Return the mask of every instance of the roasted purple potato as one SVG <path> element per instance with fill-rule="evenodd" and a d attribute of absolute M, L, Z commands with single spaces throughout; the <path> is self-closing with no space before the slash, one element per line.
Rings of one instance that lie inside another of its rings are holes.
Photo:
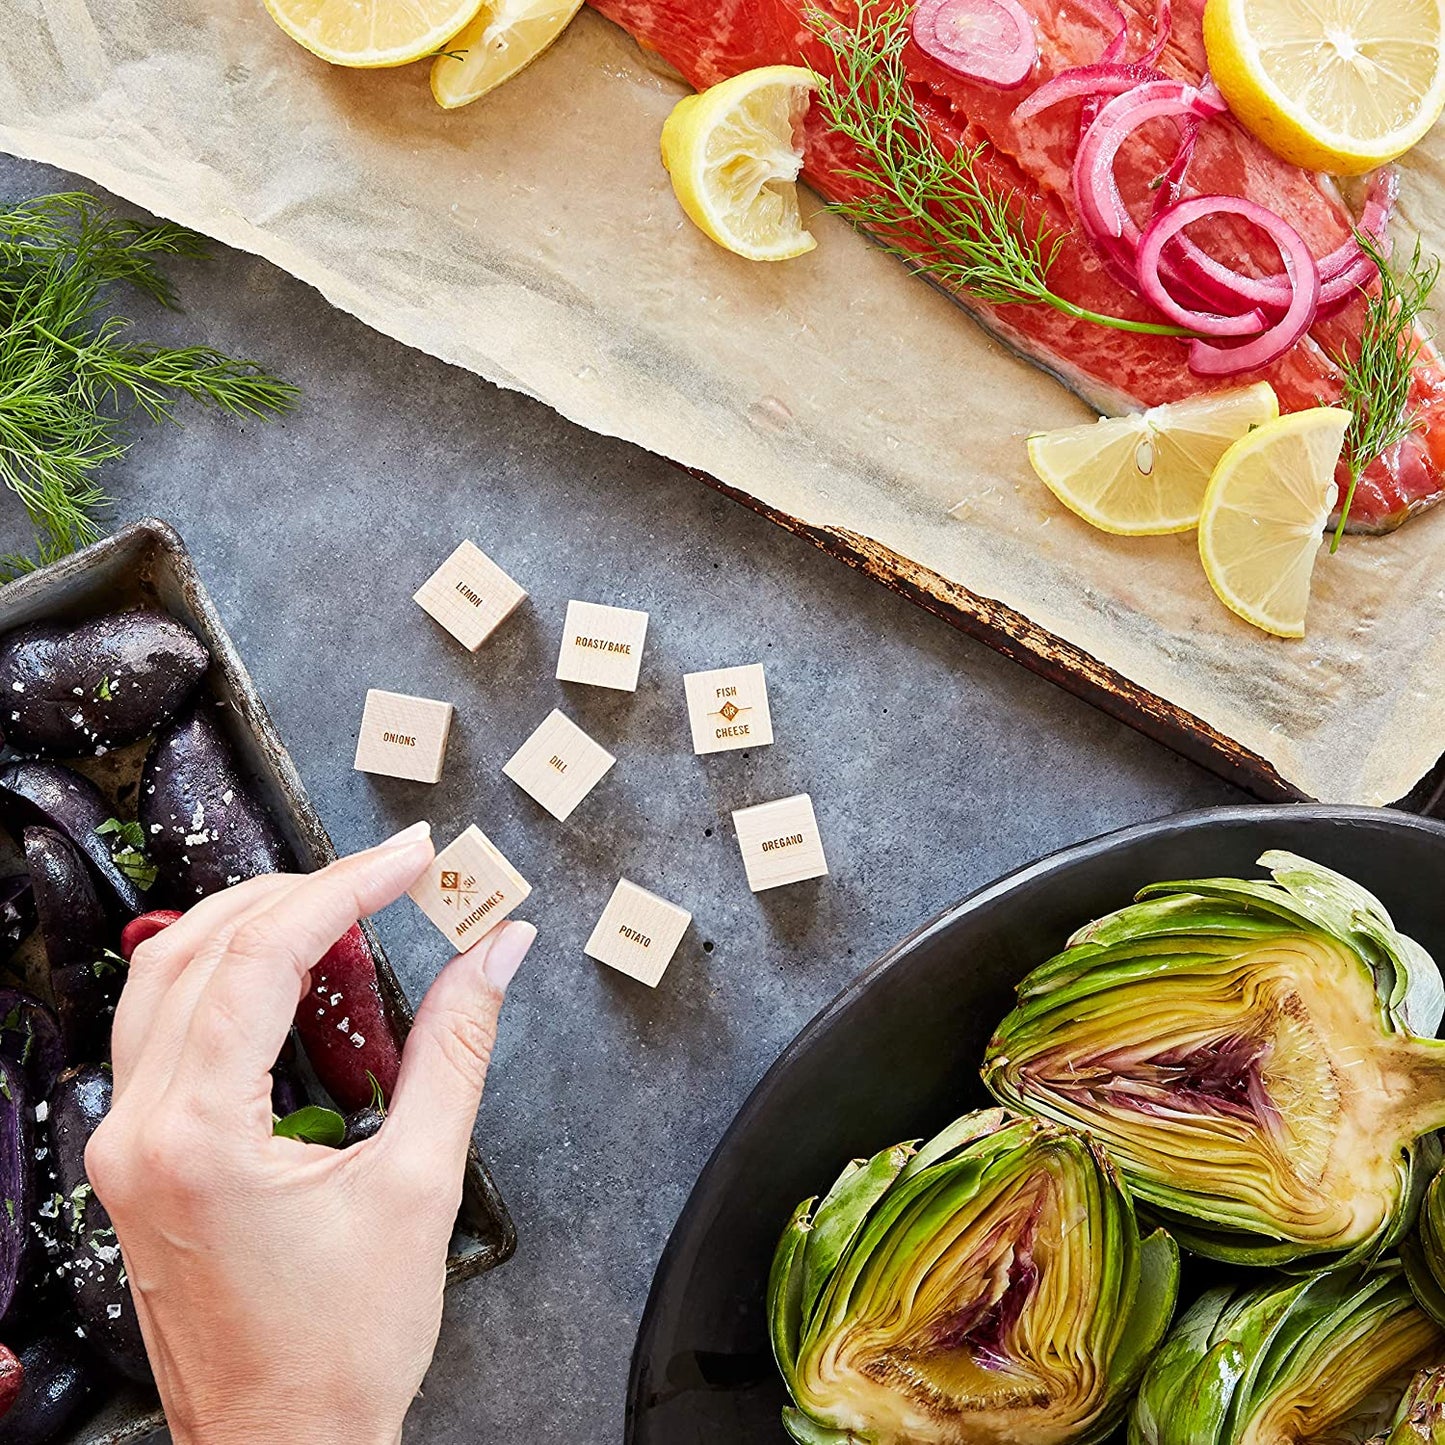
<path fill-rule="evenodd" d="M 50 986 L 69 1060 L 101 1060 L 109 1057 L 111 1027 L 123 979 L 123 967 L 108 946 L 113 932 L 85 859 L 65 836 L 49 828 L 28 827 L 22 838 L 34 886 L 38 917 L 46 955 Z"/>
<path fill-rule="evenodd" d="M 46 1099 L 65 1064 L 65 1052 L 62 1036 L 56 1016 L 42 1000 L 18 987 L 0 987 L 0 1056 L 18 1066 L 24 1076 L 29 1096 L 34 1102 Z"/>
<path fill-rule="evenodd" d="M 87 1143 L 112 1105 L 112 1076 L 108 1065 L 85 1064 L 63 1073 L 50 1099 L 48 1125 L 61 1198 L 61 1239 L 67 1242 L 65 1276 L 73 1306 L 91 1348 L 114 1369 L 131 1380 L 146 1384 L 152 1376 L 115 1232 L 105 1208 L 90 1187 L 83 1160 Z"/>
<path fill-rule="evenodd" d="M 229 744 L 206 711 L 193 707 L 158 735 L 145 762 L 137 813 L 166 898 L 182 909 L 209 895 L 256 876 L 295 869 L 295 861 L 279 829 L 241 775 Z"/>
<path fill-rule="evenodd" d="M 31 1340 L 17 1352 L 23 1381 L 11 1408 L 0 1419 L 0 1445 L 44 1445 L 54 1440 L 81 1416 L 95 1393 L 98 1371 L 81 1347 L 71 1324 L 63 1323 Z"/>
<path fill-rule="evenodd" d="M 139 740 L 155 731 L 178 711 L 198 685 L 209 664 L 209 652 L 186 627 L 161 611 L 144 609 L 101 616 L 75 624 L 37 622 L 0 637 L 0 729 L 6 742 L 18 751 L 73 756 L 98 753 Z"/>
<path fill-rule="evenodd" d="M 34 1207 L 34 1149 L 32 1129 L 33 1106 L 26 1089 L 22 1069 L 8 1060 L 0 1057 L 0 1207 L 0 1288 L 0 1321 L 6 1320 L 24 1283 L 31 1252 L 29 1248 L 30 1224 Z"/>
<path fill-rule="evenodd" d="M 18 838 L 25 827 L 43 826 L 64 834 L 86 859 L 126 918 L 146 910 L 144 891 L 117 864 L 109 841 L 97 831 L 111 819 L 112 810 L 94 784 L 83 776 L 59 764 L 43 761 L 22 761 L 0 770 L 0 817 Z"/>

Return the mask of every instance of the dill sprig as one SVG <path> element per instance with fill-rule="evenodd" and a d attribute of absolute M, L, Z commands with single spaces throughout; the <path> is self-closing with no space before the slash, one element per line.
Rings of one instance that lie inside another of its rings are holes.
<path fill-rule="evenodd" d="M 1350 478 L 1330 550 L 1333 554 L 1340 545 L 1359 478 L 1373 461 L 1419 428 L 1422 415 L 1410 396 L 1413 371 L 1419 357 L 1422 336 L 1417 326 L 1427 307 L 1442 266 L 1438 258 L 1425 259 L 1419 240 L 1403 272 L 1392 269 L 1372 237 L 1359 233 L 1357 242 L 1378 268 L 1380 290 L 1368 298 L 1357 354 L 1352 358 L 1342 355 L 1335 359 L 1343 372 L 1342 404 L 1353 413 L 1342 448 Z"/>
<path fill-rule="evenodd" d="M 1169 324 L 1132 320 L 1091 311 L 1057 294 L 1050 285 L 1050 273 L 1064 240 L 1042 223 L 1030 229 L 1013 197 L 993 190 L 978 174 L 985 147 L 961 147 L 949 154 L 935 143 L 906 76 L 902 54 L 909 38 L 908 10 L 862 0 L 852 27 L 814 8 L 805 12 L 805 20 L 834 58 L 836 75 L 817 73 L 817 100 L 830 129 L 854 144 L 866 164 L 842 172 L 861 186 L 861 195 L 828 206 L 929 280 L 950 291 L 963 292 L 989 304 L 1044 304 L 1070 317 L 1123 331 L 1189 337 L 1189 331 Z"/>
<path fill-rule="evenodd" d="M 177 292 L 158 264 L 165 257 L 197 258 L 206 254 L 205 238 L 180 226 L 115 218 L 84 192 L 41 196 L 0 211 L 0 482 L 17 494 L 35 529 L 35 556 L 0 557 L 0 568 L 9 577 L 64 555 L 102 535 L 98 517 L 111 501 L 99 485 L 98 472 L 129 448 L 123 417 L 134 410 L 153 420 L 174 420 L 175 404 L 184 398 L 241 417 L 267 417 L 290 409 L 299 390 L 248 361 L 232 359 L 209 347 L 165 348 L 129 338 L 130 322 L 107 311 L 112 286 L 125 284 L 165 307 L 177 308 Z"/>

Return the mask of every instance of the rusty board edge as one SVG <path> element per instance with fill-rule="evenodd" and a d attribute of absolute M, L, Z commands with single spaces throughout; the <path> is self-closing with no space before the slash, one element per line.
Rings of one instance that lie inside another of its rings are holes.
<path fill-rule="evenodd" d="M 954 627 L 1188 759 L 1267 801 L 1311 801 L 1306 794 L 1282 778 L 1268 761 L 1215 730 L 1203 720 L 1138 685 L 1083 650 L 1047 631 L 1018 611 L 977 593 L 859 533 L 809 524 L 695 468 L 681 467 L 685 472 L 877 582 Z"/>

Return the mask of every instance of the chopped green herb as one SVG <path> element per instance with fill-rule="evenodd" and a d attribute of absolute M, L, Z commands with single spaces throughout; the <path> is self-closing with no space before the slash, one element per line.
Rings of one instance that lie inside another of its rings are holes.
<path fill-rule="evenodd" d="M 93 964 L 94 977 L 101 978 L 120 972 L 128 968 L 128 964 L 124 957 L 115 951 L 107 948 Z"/>
<path fill-rule="evenodd" d="M 209 347 L 168 348 L 130 339 L 130 323 L 114 310 L 109 288 L 124 283 L 166 307 L 176 308 L 177 292 L 156 263 L 163 257 L 201 258 L 208 250 L 204 238 L 175 224 L 142 222 L 114 217 L 90 194 L 72 192 L 39 197 L 0 211 L 0 482 L 16 493 L 34 525 L 37 555 L 5 557 L 0 564 L 11 576 L 62 556 L 102 535 L 97 517 L 110 503 L 97 481 L 100 469 L 128 451 L 127 411 L 156 420 L 174 419 L 175 404 L 184 397 L 239 417 L 265 417 L 290 410 L 299 395 L 297 389 L 248 361 L 235 360 Z"/>
<path fill-rule="evenodd" d="M 381 1085 L 373 1072 L 368 1069 L 366 1075 L 370 1083 L 372 1094 L 370 1107 L 383 1116 L 387 1113 L 387 1107 L 385 1095 Z"/>
<path fill-rule="evenodd" d="M 106 701 L 111 700 L 113 695 L 110 680 L 108 676 L 103 676 L 97 688 L 97 696 L 99 700 Z"/>
<path fill-rule="evenodd" d="M 7 1197 L 4 1201 L 7 1214 L 12 1225 L 16 1219 L 16 1207 L 14 1199 Z"/>
<path fill-rule="evenodd" d="M 273 1121 L 273 1132 L 275 1136 L 297 1139 L 303 1142 L 339 1148 L 345 1136 L 345 1119 L 337 1111 L 314 1105 L 309 1105 Z"/>
<path fill-rule="evenodd" d="M 112 857 L 117 867 L 143 891 L 149 890 L 157 879 L 157 870 L 144 851 L 144 831 L 139 822 L 110 818 L 96 829 L 97 836 L 112 836 L 115 840 L 111 845 Z"/>

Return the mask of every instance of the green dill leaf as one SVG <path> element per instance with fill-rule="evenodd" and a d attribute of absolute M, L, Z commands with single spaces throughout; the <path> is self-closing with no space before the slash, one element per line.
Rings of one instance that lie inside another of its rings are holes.
<path fill-rule="evenodd" d="M 345 1136 L 346 1125 L 343 1116 L 333 1110 L 315 1105 L 308 1105 L 273 1121 L 273 1135 L 336 1148 L 340 1146 Z"/>
<path fill-rule="evenodd" d="M 1412 379 L 1422 343 L 1421 321 L 1440 273 L 1440 259 L 1426 259 L 1419 240 L 1402 271 L 1393 269 L 1371 237 L 1358 233 L 1357 242 L 1378 268 L 1379 290 L 1368 297 L 1357 353 L 1334 358 L 1342 371 L 1341 403 L 1352 415 L 1342 448 L 1350 479 L 1330 549 L 1334 554 L 1342 539 L 1358 482 L 1370 463 L 1418 429 L 1422 421 L 1418 403 L 1411 400 Z"/>
<path fill-rule="evenodd" d="M 129 339 L 129 322 L 112 310 L 111 287 L 124 284 L 156 303 L 175 308 L 177 293 L 157 263 L 166 257 L 201 258 L 207 253 L 206 240 L 183 227 L 113 217 L 93 196 L 72 192 L 35 198 L 0 210 L 0 484 L 15 492 L 35 528 L 35 554 L 0 558 L 0 569 L 8 578 L 50 562 L 102 536 L 100 518 L 110 503 L 98 474 L 127 451 L 126 412 L 167 419 L 182 397 L 240 416 L 267 416 L 290 410 L 299 394 L 295 388 L 255 366 L 204 347 L 164 348 Z"/>
<path fill-rule="evenodd" d="M 1046 305 L 1071 317 L 1114 329 L 1172 336 L 1192 336 L 1191 332 L 1168 323 L 1139 321 L 1092 312 L 1054 292 L 1049 277 L 1064 241 L 1041 223 L 1031 230 L 1014 195 L 991 189 L 978 172 L 987 147 L 959 147 L 951 153 L 939 147 L 907 75 L 903 55 L 910 38 L 909 7 L 896 8 L 880 0 L 862 0 L 851 26 L 818 8 L 806 8 L 803 20 L 833 56 L 836 75 L 815 72 L 818 104 L 829 129 L 854 145 L 864 163 L 844 173 L 859 186 L 857 196 L 828 206 L 921 276 L 949 292 L 964 293 L 990 305 Z"/>

